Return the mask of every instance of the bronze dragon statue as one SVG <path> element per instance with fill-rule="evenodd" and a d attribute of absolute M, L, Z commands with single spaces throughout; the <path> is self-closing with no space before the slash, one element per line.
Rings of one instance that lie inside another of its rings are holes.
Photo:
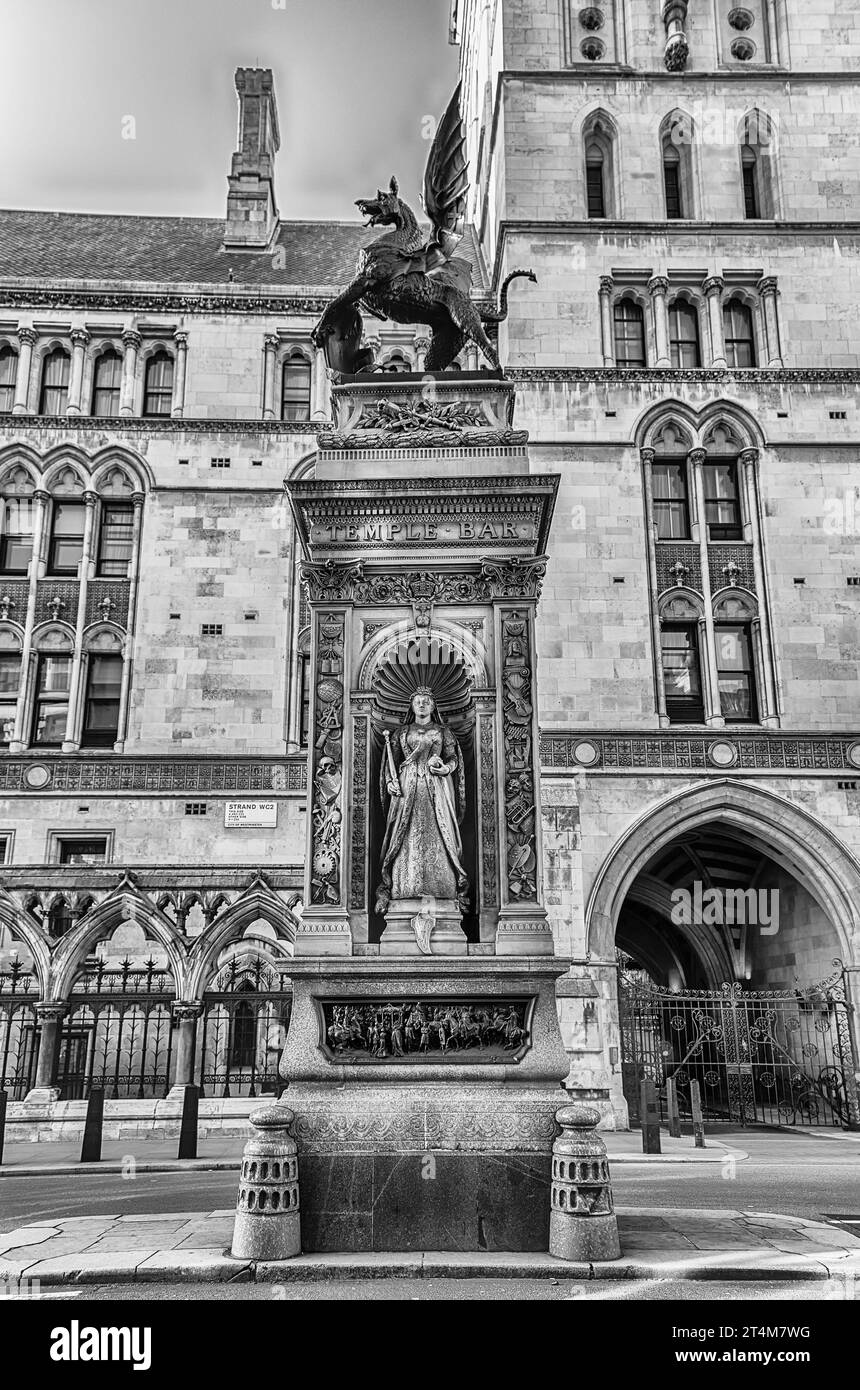
<path fill-rule="evenodd" d="M 360 308 L 378 318 L 407 324 L 420 323 L 430 326 L 433 335 L 426 359 L 426 371 L 444 371 L 468 342 L 474 342 L 497 372 L 502 373 L 498 355 L 483 324 L 500 322 L 507 314 L 507 291 L 510 281 L 521 275 L 537 282 L 532 271 L 513 270 L 502 286 L 499 309 L 483 312 L 470 296 L 472 265 L 454 254 L 463 236 L 468 185 L 465 134 L 460 112 L 459 84 L 440 122 L 429 153 L 424 179 L 423 204 L 433 229 L 429 240 L 424 239 L 413 210 L 400 198 L 396 178 L 391 179 L 388 192 L 378 189 L 375 199 L 358 199 L 356 205 L 368 220 L 366 226 L 389 226 L 393 229 L 369 244 L 360 254 L 356 278 L 327 308 L 312 333 L 313 342 L 324 350 L 329 367 L 344 376 L 374 369 L 372 350 L 361 346 L 363 323 Z"/>

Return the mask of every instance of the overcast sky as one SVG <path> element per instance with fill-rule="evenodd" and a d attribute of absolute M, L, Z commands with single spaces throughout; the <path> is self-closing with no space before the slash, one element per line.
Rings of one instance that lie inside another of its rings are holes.
<path fill-rule="evenodd" d="M 396 174 L 415 205 L 428 147 L 422 135 L 422 117 L 441 113 L 456 82 L 458 50 L 448 44 L 449 0 L 0 0 L 0 207 L 223 217 L 226 204 L 226 177 L 236 141 L 237 105 L 232 74 L 237 66 L 271 67 L 275 78 L 282 138 L 275 179 L 280 213 L 285 218 L 356 218 L 353 202 Z M 132 128 L 126 117 L 134 117 L 134 140 L 122 136 Z"/>

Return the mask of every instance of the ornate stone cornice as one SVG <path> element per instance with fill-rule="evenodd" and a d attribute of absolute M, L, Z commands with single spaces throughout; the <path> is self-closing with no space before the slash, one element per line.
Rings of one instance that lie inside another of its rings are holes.
<path fill-rule="evenodd" d="M 715 771 L 762 771 L 812 773 L 838 772 L 857 773 L 860 769 L 860 734 L 832 735 L 754 731 L 718 730 L 695 733 L 660 730 L 644 733 L 544 732 L 541 736 L 541 760 L 543 771 L 597 769 L 605 772 L 668 771 L 676 772 Z"/>
<path fill-rule="evenodd" d="M 78 308 L 141 312 L 180 312 L 190 314 L 223 314 L 271 316 L 300 314 L 319 317 L 339 289 L 333 286 L 330 294 L 301 296 L 291 295 L 241 295 L 234 293 L 204 292 L 189 294 L 172 291 L 155 291 L 35 287 L 29 288 L 3 288 L 2 302 L 10 308 Z"/>
<path fill-rule="evenodd" d="M 0 417 L 0 432 L 6 426 L 19 433 L 23 429 L 77 430 L 81 431 L 90 430 L 102 436 L 106 431 L 117 433 L 167 434 L 184 432 L 252 435 L 257 434 L 303 434 L 315 437 L 322 428 L 330 428 L 329 423 L 315 421 L 293 422 L 261 418 L 223 419 L 118 416 L 114 417 L 93 417 L 78 415 L 73 417 L 17 414 Z"/>
<path fill-rule="evenodd" d="M 306 784 L 305 758 L 211 758 L 205 759 L 140 757 L 107 754 L 100 757 L 21 755 L 0 754 L 0 791 L 43 794 L 97 792 L 194 796 L 246 792 L 274 793 L 304 791 Z"/>
<path fill-rule="evenodd" d="M 508 380 L 516 382 L 565 381 L 575 383 L 662 384 L 716 382 L 722 384 L 735 380 L 747 386 L 778 384 L 783 385 L 835 384 L 840 386 L 860 384 L 860 368 L 707 368 L 703 369 L 591 367 L 560 367 L 510 367 L 507 371 Z"/>

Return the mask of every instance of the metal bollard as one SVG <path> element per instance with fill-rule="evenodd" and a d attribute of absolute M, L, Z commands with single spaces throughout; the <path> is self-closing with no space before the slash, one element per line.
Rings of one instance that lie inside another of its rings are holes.
<path fill-rule="evenodd" d="M 655 1084 L 649 1077 L 640 1082 L 640 1118 L 642 1138 L 642 1152 L 649 1154 L 661 1154 L 660 1110 L 657 1098 Z"/>
<path fill-rule="evenodd" d="M 595 1131 L 600 1119 L 599 1111 L 589 1108 L 564 1106 L 556 1112 L 556 1120 L 564 1132 L 553 1143 L 549 1253 L 563 1260 L 583 1262 L 605 1262 L 619 1258 L 621 1253 L 616 1218 L 614 1214 L 610 1177 L 605 1145 Z"/>
<path fill-rule="evenodd" d="M 706 1147 L 702 1112 L 700 1083 L 696 1080 L 692 1080 L 690 1084 L 692 1120 L 693 1124 L 694 1145 L 697 1149 Z"/>
<path fill-rule="evenodd" d="M 666 1079 L 667 1112 L 668 1130 L 670 1137 L 681 1138 L 680 1117 L 676 1083 L 673 1077 Z"/>
<path fill-rule="evenodd" d="M 296 1142 L 288 1130 L 295 1117 L 291 1109 L 278 1102 L 254 1110 L 249 1118 L 255 1132 L 246 1145 L 243 1154 L 231 1253 L 233 1258 L 247 1260 L 285 1260 L 301 1254 L 298 1166 Z"/>
<path fill-rule="evenodd" d="M 184 1089 L 178 1155 L 179 1160 L 197 1159 L 199 1091 L 196 1085 L 187 1085 Z"/>
<path fill-rule="evenodd" d="M 105 1093 L 102 1088 L 93 1088 L 89 1095 L 80 1159 L 81 1163 L 100 1161 L 101 1157 Z"/>

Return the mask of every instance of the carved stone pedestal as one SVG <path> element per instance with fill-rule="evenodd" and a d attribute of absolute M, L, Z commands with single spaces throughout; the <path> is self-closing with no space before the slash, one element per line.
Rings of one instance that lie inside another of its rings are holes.
<path fill-rule="evenodd" d="M 294 962 L 294 1006 L 280 1073 L 289 1086 L 284 1099 L 293 1110 L 302 1176 L 302 1248 L 306 1251 L 359 1250 L 546 1250 L 548 1243 L 552 1145 L 558 1129 L 553 1115 L 565 1096 L 561 1083 L 569 1067 L 557 1024 L 553 982 L 567 968 L 564 961 L 542 957 L 499 960 L 484 958 L 434 961 L 363 959 Z"/>
<path fill-rule="evenodd" d="M 432 910 L 432 920 L 428 920 L 428 911 L 421 899 L 402 899 L 392 901 L 385 915 L 386 926 L 380 942 L 380 953 L 384 956 L 466 956 L 468 943 L 462 928 L 462 913 L 455 900 L 437 900 Z"/>

